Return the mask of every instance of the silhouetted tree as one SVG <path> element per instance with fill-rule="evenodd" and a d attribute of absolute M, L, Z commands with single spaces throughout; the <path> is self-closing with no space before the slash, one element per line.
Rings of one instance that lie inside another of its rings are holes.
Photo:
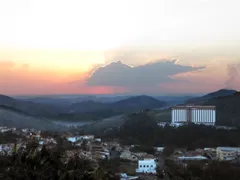
<path fill-rule="evenodd" d="M 114 173 L 108 172 L 108 170 L 100 168 L 92 162 L 88 160 L 82 159 L 76 155 L 68 160 L 64 159 L 64 151 L 58 151 L 61 150 L 57 148 L 49 149 L 45 146 L 41 148 L 30 143 L 24 151 L 19 151 L 15 152 L 12 156 L 0 156 L 0 179 L 7 179 L 30 180 L 34 179 L 37 180 L 66 180 L 70 179 L 77 180 L 101 180 L 109 178 L 112 179 L 119 177 Z"/>
<path fill-rule="evenodd" d="M 167 146 L 163 149 L 163 153 L 164 157 L 168 157 L 173 154 L 174 150 L 174 147 L 172 146 Z"/>

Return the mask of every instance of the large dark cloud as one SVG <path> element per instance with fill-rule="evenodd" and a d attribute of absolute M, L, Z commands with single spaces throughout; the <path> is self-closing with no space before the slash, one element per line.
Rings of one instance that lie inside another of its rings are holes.
<path fill-rule="evenodd" d="M 115 86 L 134 87 L 134 88 L 138 87 L 151 86 L 159 85 L 162 83 L 175 81 L 171 76 L 178 74 L 187 72 L 196 71 L 206 67 L 196 67 L 186 66 L 178 64 L 176 60 L 162 60 L 135 67 L 132 67 L 122 63 L 121 61 L 113 62 L 108 65 L 99 68 L 95 71 L 93 73 L 87 80 L 87 84 L 93 86 Z"/>

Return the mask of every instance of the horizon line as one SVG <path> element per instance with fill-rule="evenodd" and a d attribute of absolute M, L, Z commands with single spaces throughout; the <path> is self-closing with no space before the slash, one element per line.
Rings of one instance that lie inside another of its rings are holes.
<path fill-rule="evenodd" d="M 151 96 L 181 96 L 198 95 L 203 95 L 207 93 L 167 93 L 169 94 L 163 93 L 131 93 L 117 93 L 115 94 L 16 94 L 8 95 L 6 96 L 19 97 L 34 97 L 32 96 L 38 97 L 36 96 L 40 97 L 55 96 L 144 96 L 142 95 Z"/>

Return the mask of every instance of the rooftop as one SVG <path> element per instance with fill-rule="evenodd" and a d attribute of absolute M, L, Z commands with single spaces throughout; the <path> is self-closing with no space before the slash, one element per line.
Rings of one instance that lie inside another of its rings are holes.
<path fill-rule="evenodd" d="M 208 159 L 206 157 L 202 156 L 182 156 L 177 158 L 182 159 L 186 159 L 184 160 L 190 159 L 203 160 Z"/>
<path fill-rule="evenodd" d="M 156 161 L 153 159 L 145 159 L 143 160 L 139 160 L 139 162 L 146 162 L 144 163 L 148 162 L 151 163 Z"/>
<path fill-rule="evenodd" d="M 188 105 L 184 106 L 174 106 L 172 109 L 178 108 L 176 109 L 181 108 L 183 109 L 188 108 L 216 108 L 216 106 L 206 106 L 192 105 L 190 106 Z"/>
<path fill-rule="evenodd" d="M 240 151 L 240 147 L 217 147 L 217 150 L 230 151 Z"/>

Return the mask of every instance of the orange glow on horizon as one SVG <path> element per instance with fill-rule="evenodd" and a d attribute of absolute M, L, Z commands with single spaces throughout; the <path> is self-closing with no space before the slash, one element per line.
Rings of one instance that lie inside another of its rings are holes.
<path fill-rule="evenodd" d="M 32 84 L 31 86 L 25 85 L 21 86 L 17 86 L 17 84 L 11 85 L 6 89 L 2 88 L 0 90 L 0 94 L 11 95 L 48 95 L 67 94 L 96 94 L 100 95 L 103 94 L 107 94 L 124 93 L 125 92 L 124 88 L 122 88 L 116 89 L 116 88 L 100 86 L 96 87 L 76 86 L 74 87 L 68 84 L 51 84 L 45 83 L 43 84 Z"/>
<path fill-rule="evenodd" d="M 3 62 L 0 67 L 0 94 L 13 95 L 30 95 L 53 94 L 107 94 L 120 93 L 126 91 L 124 88 L 118 88 L 101 86 L 97 87 L 90 87 L 85 85 L 85 81 L 89 74 L 89 72 L 82 72 L 76 73 L 75 71 L 67 73 L 62 73 L 62 71 L 55 69 L 51 71 L 46 69 L 34 68 L 28 65 L 19 65 L 9 62 Z"/>

